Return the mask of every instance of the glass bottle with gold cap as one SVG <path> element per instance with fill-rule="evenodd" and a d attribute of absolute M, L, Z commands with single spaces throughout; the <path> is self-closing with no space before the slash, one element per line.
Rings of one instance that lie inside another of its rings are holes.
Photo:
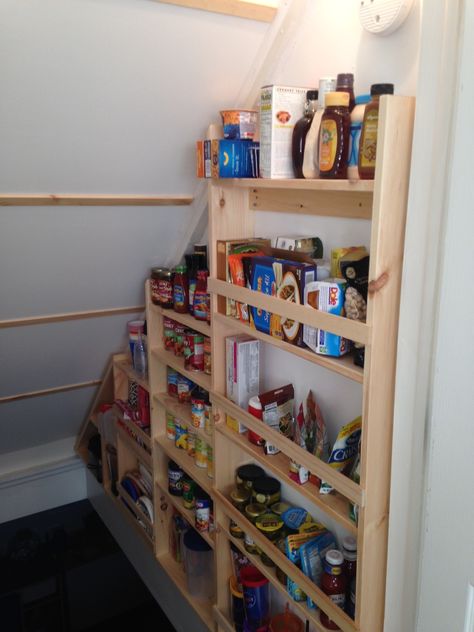
<path fill-rule="evenodd" d="M 348 92 L 328 92 L 326 96 L 324 113 L 321 122 L 319 142 L 319 173 L 321 178 L 347 179 L 347 165 L 349 148 L 350 128 L 349 96 Z"/>

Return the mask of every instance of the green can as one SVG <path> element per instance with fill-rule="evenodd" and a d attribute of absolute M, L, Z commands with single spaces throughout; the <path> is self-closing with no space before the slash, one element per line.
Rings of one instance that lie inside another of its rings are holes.
<path fill-rule="evenodd" d="M 188 477 L 184 477 L 182 483 L 182 490 L 183 504 L 186 509 L 193 509 L 195 505 L 195 490 L 196 486 L 195 481 Z"/>

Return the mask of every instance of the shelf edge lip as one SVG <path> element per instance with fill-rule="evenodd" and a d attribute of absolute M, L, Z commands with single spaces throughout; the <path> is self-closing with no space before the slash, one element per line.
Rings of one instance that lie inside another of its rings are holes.
<path fill-rule="evenodd" d="M 304 324 L 342 336 L 348 339 L 365 345 L 369 343 L 371 329 L 368 324 L 323 312 L 303 305 L 281 300 L 275 297 L 251 290 L 214 278 L 208 277 L 208 291 L 214 294 L 227 297 L 263 310 L 282 315 Z"/>
<path fill-rule="evenodd" d="M 184 462 L 179 459 L 181 462 L 180 467 L 194 480 L 196 480 L 196 470 L 199 472 L 203 471 L 203 480 L 197 480 L 199 484 L 209 495 L 213 496 L 214 490 L 212 483 L 214 479 L 209 478 L 206 473 L 207 480 L 204 482 L 204 475 L 205 471 L 204 468 L 199 468 L 192 463 L 191 457 L 186 457 L 190 459 L 190 463 Z M 161 442 L 159 437 L 155 437 L 154 442 L 158 447 L 158 448 L 164 451 L 168 457 L 173 460 L 177 458 L 173 450 L 177 450 L 173 445 L 169 447 L 165 441 Z M 184 450 L 180 450 L 182 453 L 187 455 Z"/>
<path fill-rule="evenodd" d="M 318 499 L 318 495 L 314 493 L 313 498 L 309 498 L 302 489 L 305 485 L 299 485 L 291 480 L 289 476 L 283 479 L 280 471 L 278 475 L 279 480 L 290 486 L 296 492 L 301 494 L 311 502 L 330 518 L 335 521 L 354 536 L 357 536 L 358 528 L 356 524 L 350 520 L 349 516 L 341 515 L 334 509 L 325 505 L 323 499 L 327 496 L 319 495 L 321 500 Z M 216 425 L 216 432 L 218 432 L 239 447 L 253 458 L 257 458 L 251 449 L 247 449 L 245 445 L 241 445 L 228 435 L 235 434 L 231 429 L 225 430 L 225 423 L 220 423 Z M 267 460 L 259 460 L 260 464 L 272 471 L 271 463 L 267 466 Z M 343 498 L 347 501 L 347 498 Z"/>
<path fill-rule="evenodd" d="M 181 314 L 171 309 L 165 309 L 158 305 L 151 303 L 150 305 L 152 309 L 165 318 L 168 318 L 185 325 L 209 337 L 211 332 L 210 328 L 210 324 L 206 321 L 196 319 L 190 314 Z"/>
<path fill-rule="evenodd" d="M 327 356 L 319 355 L 306 348 L 300 347 L 278 339 L 270 335 L 255 329 L 244 322 L 216 312 L 214 315 L 214 320 L 228 326 L 230 328 L 234 327 L 266 343 L 281 349 L 286 352 L 300 358 L 353 381 L 362 384 L 364 378 L 363 369 L 355 365 L 350 366 L 343 360 L 350 357 L 350 353 L 338 358 Z"/>
<path fill-rule="evenodd" d="M 374 189 L 374 180 L 357 180 L 357 181 L 330 179 L 300 179 L 278 178 L 222 178 L 218 179 L 213 179 L 212 183 L 221 186 L 229 186 L 241 188 L 256 189 L 261 188 L 270 189 L 305 190 L 316 192 L 320 191 L 329 192 L 346 192 L 351 195 L 359 193 L 373 193 Z"/>
<path fill-rule="evenodd" d="M 180 358 L 172 353 L 156 346 L 151 347 L 151 354 L 157 358 L 162 363 L 173 368 L 180 373 L 206 390 L 210 392 L 211 384 L 211 376 L 201 371 L 194 372 L 186 369 L 181 365 Z"/>
<path fill-rule="evenodd" d="M 324 462 L 309 453 L 286 437 L 272 429 L 252 415 L 229 400 L 221 394 L 211 391 L 211 399 L 212 403 L 223 409 L 226 413 L 242 422 L 243 425 L 252 430 L 273 444 L 293 460 L 302 465 L 328 483 L 343 496 L 359 506 L 363 506 L 364 496 L 362 488 L 346 476 L 338 472 Z M 224 419 L 221 423 L 225 423 Z"/>
<path fill-rule="evenodd" d="M 185 415 L 181 416 L 181 414 L 177 412 L 176 416 L 190 425 L 196 433 L 199 436 L 208 443 L 212 441 L 212 435 L 206 434 L 204 429 L 195 427 L 192 423 L 192 419 L 191 410 Z M 163 396 L 170 397 L 167 393 L 159 392 L 153 395 L 153 399 L 160 405 L 164 407 L 166 411 L 171 412 L 175 414 L 167 404 Z M 187 405 L 185 404 L 180 404 L 176 402 L 179 405 Z"/>
<path fill-rule="evenodd" d="M 321 607 L 319 602 L 322 602 L 327 608 L 327 613 L 341 628 L 347 632 L 354 632 L 357 630 L 355 622 L 349 619 L 348 615 L 334 604 L 325 593 L 317 594 L 322 591 L 317 585 L 312 582 L 310 578 L 304 575 L 302 571 L 287 558 L 265 536 L 263 536 L 253 524 L 247 520 L 245 516 L 237 510 L 221 491 L 216 490 L 216 499 L 221 504 L 221 508 L 225 515 L 233 520 L 242 528 L 245 533 L 250 532 L 251 536 L 261 549 L 275 561 L 276 565 L 281 567 L 283 571 L 295 581 Z"/>

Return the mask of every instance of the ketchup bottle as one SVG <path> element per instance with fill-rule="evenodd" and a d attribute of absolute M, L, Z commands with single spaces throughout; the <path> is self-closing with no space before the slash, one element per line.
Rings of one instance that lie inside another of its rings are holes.
<path fill-rule="evenodd" d="M 249 399 L 248 408 L 248 412 L 259 419 L 263 421 L 263 410 L 262 405 L 258 396 L 254 396 Z M 249 429 L 247 435 L 250 442 L 258 446 L 263 446 L 265 442 L 263 438 Z"/>
<path fill-rule="evenodd" d="M 346 578 L 342 572 L 342 567 L 344 560 L 342 553 L 336 549 L 331 549 L 325 554 L 324 569 L 321 580 L 321 590 L 330 597 L 331 601 L 344 610 L 346 598 L 347 584 Z M 323 610 L 321 610 L 320 617 L 321 624 L 326 628 L 332 630 L 338 630 L 340 629 L 326 614 Z"/>

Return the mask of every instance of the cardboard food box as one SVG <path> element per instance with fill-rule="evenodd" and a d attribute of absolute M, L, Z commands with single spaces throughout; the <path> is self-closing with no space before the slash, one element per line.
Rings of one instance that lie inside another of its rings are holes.
<path fill-rule="evenodd" d="M 303 116 L 307 90 L 312 88 L 279 86 L 272 85 L 261 88 L 260 109 L 260 178 L 294 178 L 291 147 L 293 130 L 296 122 Z"/>
<path fill-rule="evenodd" d="M 199 178 L 211 178 L 211 140 L 197 140 L 196 143 L 196 176 Z"/>
<path fill-rule="evenodd" d="M 303 304 L 305 287 L 316 279 L 316 267 L 314 263 L 294 261 L 275 257 L 256 257 L 252 258 L 251 275 L 251 289 L 269 295 L 298 304 Z M 258 330 L 298 346 L 303 346 L 303 327 L 299 322 L 283 318 L 278 315 L 251 306 L 252 325 Z"/>
<path fill-rule="evenodd" d="M 304 296 L 304 304 L 324 312 L 340 316 L 344 316 L 344 302 L 346 283 L 343 279 L 330 279 L 326 281 L 316 281 L 306 286 Z M 305 344 L 317 354 L 338 357 L 343 355 L 349 351 L 350 347 L 350 342 L 341 336 L 308 325 L 304 325 L 303 330 L 303 339 Z"/>
<path fill-rule="evenodd" d="M 211 141 L 211 172 L 213 178 L 248 178 L 257 177 L 256 168 L 254 162 L 254 153 L 259 144 L 252 141 L 242 140 L 216 139 Z"/>
<path fill-rule="evenodd" d="M 321 239 L 318 237 L 305 237 L 291 236 L 285 237 L 281 236 L 276 238 L 276 242 L 275 243 L 276 247 L 284 250 L 304 252 L 314 259 L 323 259 L 323 245 Z"/>
<path fill-rule="evenodd" d="M 259 393 L 260 387 L 259 359 L 260 349 L 260 342 L 244 334 L 226 338 L 226 394 L 229 399 L 237 405 L 247 411 L 249 399 Z M 245 426 L 227 414 L 226 424 L 233 429 L 241 433 L 246 431 Z"/>

